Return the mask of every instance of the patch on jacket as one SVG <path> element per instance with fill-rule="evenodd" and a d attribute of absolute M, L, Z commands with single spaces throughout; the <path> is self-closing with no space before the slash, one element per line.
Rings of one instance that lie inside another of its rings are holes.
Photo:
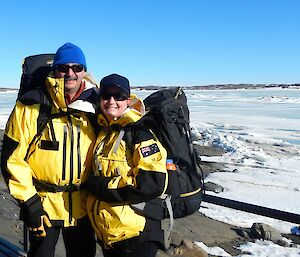
<path fill-rule="evenodd" d="M 160 151 L 157 144 L 155 143 L 153 144 L 152 144 L 149 146 L 144 147 L 140 148 L 141 154 L 142 152 L 143 157 L 147 157 Z"/>

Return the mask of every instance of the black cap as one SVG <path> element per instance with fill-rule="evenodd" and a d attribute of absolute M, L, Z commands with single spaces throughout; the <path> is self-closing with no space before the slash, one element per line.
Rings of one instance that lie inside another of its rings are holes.
<path fill-rule="evenodd" d="M 129 80 L 126 78 L 120 75 L 116 74 L 112 74 L 103 78 L 100 82 L 100 94 L 104 91 L 111 86 L 116 86 L 123 90 L 127 95 L 130 95 L 130 87 Z"/>

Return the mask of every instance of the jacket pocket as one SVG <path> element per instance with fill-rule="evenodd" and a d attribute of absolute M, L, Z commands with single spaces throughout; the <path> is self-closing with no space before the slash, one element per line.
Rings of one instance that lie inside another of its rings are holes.
<path fill-rule="evenodd" d="M 59 142 L 57 141 L 41 140 L 40 147 L 40 149 L 47 150 L 58 151 L 59 149 Z"/>

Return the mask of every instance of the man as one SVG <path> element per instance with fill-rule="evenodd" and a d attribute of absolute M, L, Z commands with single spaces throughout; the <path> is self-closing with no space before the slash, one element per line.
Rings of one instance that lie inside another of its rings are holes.
<path fill-rule="evenodd" d="M 55 248 L 61 229 L 66 250 L 67 257 L 90 257 L 95 256 L 95 244 L 94 233 L 88 220 L 85 206 L 87 194 L 86 190 L 80 190 L 80 184 L 86 179 L 91 168 L 93 147 L 95 139 L 95 135 L 91 120 L 95 112 L 94 105 L 97 93 L 96 87 L 86 73 L 87 67 L 85 57 L 81 49 L 77 46 L 67 42 L 57 50 L 54 60 L 52 71 L 48 76 L 45 82 L 46 90 L 51 106 L 51 114 L 53 118 L 49 120 L 41 134 L 37 137 L 37 119 L 40 113 L 41 103 L 36 100 L 42 98 L 36 95 L 36 91 L 30 91 L 24 94 L 17 102 L 6 126 L 2 149 L 1 168 L 12 196 L 21 204 L 21 217 L 27 225 L 29 232 L 30 247 L 28 257 L 54 257 Z"/>
<path fill-rule="evenodd" d="M 100 81 L 100 112 L 97 120 L 101 129 L 94 150 L 94 171 L 95 175 L 82 185 L 92 193 L 87 202 L 89 216 L 103 250 L 104 257 L 116 257 L 120 256 L 133 257 L 154 257 L 159 249 L 163 244 L 164 238 L 160 220 L 144 216 L 136 212 L 132 204 L 142 203 L 157 198 L 165 192 L 167 186 L 166 151 L 147 128 L 133 125 L 140 119 L 143 105 L 130 93 L 130 87 L 128 79 L 117 74 L 111 74 Z M 124 137 L 125 126 L 133 126 L 132 150 L 127 146 Z"/>

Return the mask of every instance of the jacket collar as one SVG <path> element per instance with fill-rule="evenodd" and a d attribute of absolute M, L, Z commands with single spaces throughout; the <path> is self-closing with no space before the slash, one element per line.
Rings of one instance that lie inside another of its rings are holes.
<path fill-rule="evenodd" d="M 114 119 L 109 122 L 108 121 L 105 116 L 101 113 L 98 116 L 98 120 L 97 118 L 98 123 L 100 126 L 109 127 L 115 127 L 115 125 L 119 126 L 124 127 L 129 124 L 135 122 L 141 118 L 142 117 L 141 113 L 134 109 L 129 108 L 128 107 L 120 118 Z"/>

